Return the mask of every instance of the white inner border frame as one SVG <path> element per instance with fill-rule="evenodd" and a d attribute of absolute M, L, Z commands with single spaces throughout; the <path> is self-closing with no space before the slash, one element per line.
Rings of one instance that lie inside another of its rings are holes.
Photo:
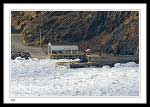
<path fill-rule="evenodd" d="M 146 29 L 146 4 L 4 4 L 4 103 L 146 103 Z M 9 96 L 10 72 L 10 52 L 11 42 L 10 44 L 11 37 L 10 39 L 11 33 L 10 29 L 11 21 L 11 11 L 16 11 L 14 10 L 19 11 L 139 11 L 139 55 L 140 75 L 140 93 L 139 97 L 112 97 L 86 97 L 52 97 L 48 97 L 42 98 L 44 97 L 32 98 L 28 97 L 22 98 L 12 98 Z"/>

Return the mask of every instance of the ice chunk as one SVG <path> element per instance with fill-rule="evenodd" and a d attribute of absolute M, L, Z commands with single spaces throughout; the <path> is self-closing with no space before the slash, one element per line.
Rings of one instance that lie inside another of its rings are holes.
<path fill-rule="evenodd" d="M 134 62 L 129 62 L 123 65 L 127 66 L 125 67 L 137 67 L 138 65 Z"/>
<path fill-rule="evenodd" d="M 94 67 L 71 69 L 65 66 L 56 66 L 57 61 L 71 61 L 73 60 L 63 59 L 59 60 L 53 59 L 44 59 L 40 60 L 36 60 L 38 61 L 30 60 L 12 60 L 11 63 L 11 74 L 10 95 L 13 97 L 25 97 L 23 96 L 30 97 L 38 97 L 39 95 L 44 97 L 63 96 L 138 96 L 139 94 L 139 72 L 134 72 L 139 70 L 138 68 L 138 64 L 132 62 L 121 64 L 122 63 L 117 63 L 116 62 L 115 67 L 110 67 L 106 65 L 101 68 Z M 105 72 L 108 71 L 110 72 Z"/>
<path fill-rule="evenodd" d="M 15 60 L 25 60 L 25 58 L 17 57 L 16 56 Z"/>
<path fill-rule="evenodd" d="M 105 65 L 101 68 L 106 69 L 112 68 L 110 67 L 111 66 Z"/>
<path fill-rule="evenodd" d="M 121 63 L 118 63 L 114 64 L 114 67 L 120 67 L 121 65 Z"/>
<path fill-rule="evenodd" d="M 134 62 L 129 62 L 127 63 L 118 63 L 114 64 L 114 67 L 137 67 L 139 65 Z"/>

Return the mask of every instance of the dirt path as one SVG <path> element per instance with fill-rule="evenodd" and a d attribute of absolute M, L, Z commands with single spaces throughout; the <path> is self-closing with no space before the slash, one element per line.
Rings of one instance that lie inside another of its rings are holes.
<path fill-rule="evenodd" d="M 30 46 L 25 46 L 23 45 L 20 37 L 19 34 L 12 34 L 11 37 L 11 50 L 17 50 L 21 49 L 26 51 L 30 53 L 33 58 L 36 57 L 37 58 L 41 58 L 39 59 L 43 58 L 41 59 L 46 58 L 47 58 L 46 51 L 47 53 L 47 48 L 43 48 Z"/>

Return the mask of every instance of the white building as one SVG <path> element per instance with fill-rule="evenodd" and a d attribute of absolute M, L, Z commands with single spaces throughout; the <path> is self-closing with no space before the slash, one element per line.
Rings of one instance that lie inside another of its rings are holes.
<path fill-rule="evenodd" d="M 65 44 L 60 45 L 56 44 L 51 44 L 49 41 L 48 46 L 48 54 L 78 54 L 78 46 L 76 45 L 63 45 Z"/>

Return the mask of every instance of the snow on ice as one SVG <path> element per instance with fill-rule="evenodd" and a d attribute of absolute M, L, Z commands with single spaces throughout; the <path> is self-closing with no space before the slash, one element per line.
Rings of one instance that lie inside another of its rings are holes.
<path fill-rule="evenodd" d="M 110 67 L 106 65 L 100 68 L 88 67 L 90 68 L 81 68 L 71 69 L 66 66 L 60 66 L 56 65 L 56 62 L 64 61 L 71 61 L 69 60 L 62 59 L 58 60 L 50 59 L 41 59 L 43 60 L 34 59 L 24 60 L 19 58 L 15 60 L 11 60 L 11 76 L 10 95 L 13 97 L 35 97 L 40 96 L 44 97 L 63 96 L 139 96 L 139 75 L 140 77 L 139 67 L 137 63 L 131 62 L 125 64 L 117 63 L 113 66 L 115 67 Z"/>

